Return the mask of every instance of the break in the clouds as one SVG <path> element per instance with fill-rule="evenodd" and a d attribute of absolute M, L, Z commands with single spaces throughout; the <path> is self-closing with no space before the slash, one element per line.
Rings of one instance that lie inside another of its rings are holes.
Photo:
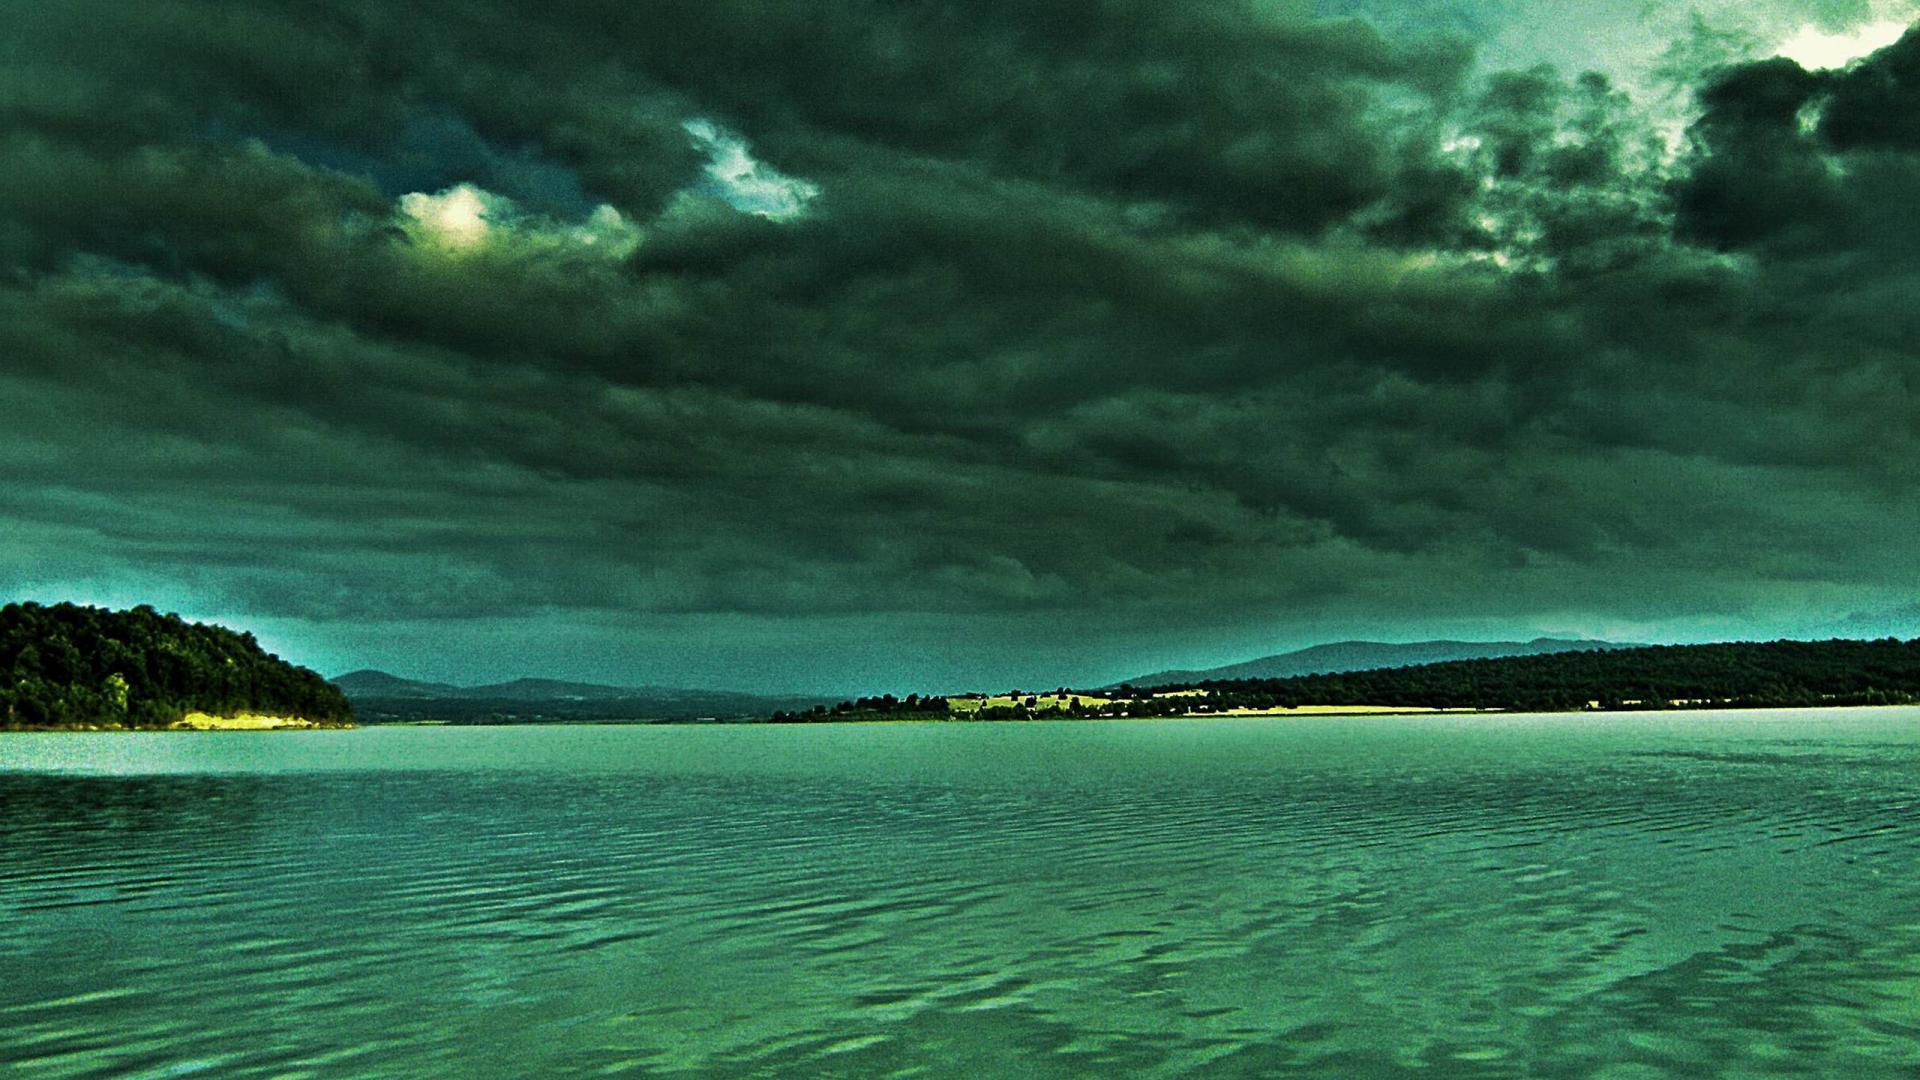
<path fill-rule="evenodd" d="M 1907 23 L 1901 20 L 1890 19 L 1849 26 L 1837 31 L 1826 30 L 1815 24 L 1806 24 L 1778 46 L 1776 54 L 1791 60 L 1806 70 L 1828 70 L 1843 67 L 1857 59 L 1896 43 L 1907 31 Z"/>
<path fill-rule="evenodd" d="M 817 185 L 782 174 L 752 157 L 744 141 L 723 131 L 708 119 L 688 120 L 683 126 L 696 143 L 710 158 L 705 170 L 710 189 L 737 210 L 777 220 L 784 220 L 798 215 L 819 192 Z"/>
<path fill-rule="evenodd" d="M 305 663 L 471 679 L 533 672 L 650 682 L 844 689 L 1083 682 L 1345 636 L 1598 634 L 1646 641 L 1820 631 L 1911 632 L 1920 514 L 1919 306 L 1920 42 L 1911 5 L 1863 0 L 1589 4 L 1162 2 L 767 4 L 755 1 L 226 5 L 192 0 L 81 0 L 0 13 L 0 590 L 8 595 L 154 604 L 245 625 Z"/>

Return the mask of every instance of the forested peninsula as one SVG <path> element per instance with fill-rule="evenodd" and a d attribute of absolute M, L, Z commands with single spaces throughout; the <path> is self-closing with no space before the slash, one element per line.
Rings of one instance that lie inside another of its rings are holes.
<path fill-rule="evenodd" d="M 1219 680 L 1142 688 L 953 695 L 919 694 L 858 698 L 808 712 L 779 713 L 771 719 L 782 722 L 927 719 L 998 720 L 1075 717 L 1132 717 L 1446 711 L 1547 712 L 1695 708 L 1748 708 L 1906 704 L 1920 703 L 1920 641 L 1882 640 L 1777 641 L 1603 649 L 1265 679 Z"/>
<path fill-rule="evenodd" d="M 286 662 L 263 650 L 251 634 L 191 621 L 144 606 L 122 611 L 71 604 L 13 603 L 0 608 L 0 729 L 59 729 L 274 728 L 348 726 L 354 717 L 346 696 L 315 672 Z"/>

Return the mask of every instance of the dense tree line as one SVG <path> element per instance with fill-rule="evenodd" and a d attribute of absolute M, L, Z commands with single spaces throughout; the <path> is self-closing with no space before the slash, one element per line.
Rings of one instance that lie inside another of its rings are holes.
<path fill-rule="evenodd" d="M 1904 642 L 1892 638 L 1874 641 L 1786 641 L 1664 646 L 1448 662 L 1393 669 L 1199 685 L 1220 701 L 1258 705 L 1363 704 L 1544 711 L 1692 706 L 1757 707 L 1920 702 L 1920 640 Z"/>
<path fill-rule="evenodd" d="M 817 705 L 809 710 L 775 712 L 771 718 L 774 723 L 843 722 L 859 720 L 916 719 L 946 718 L 949 714 L 946 697 L 935 695 L 922 696 L 916 693 L 901 698 L 888 694 L 845 700 L 831 706 Z"/>
<path fill-rule="evenodd" d="M 1428 707 L 1529 712 L 1697 707 L 1761 707 L 1920 703 L 1920 641 L 1881 640 L 1779 641 L 1590 650 L 1269 679 L 1207 681 L 1139 690 L 1126 686 L 1100 693 L 1113 699 L 1108 704 L 1059 710 L 1039 709 L 1017 698 L 1010 707 L 949 714 L 945 698 L 862 698 L 808 714 L 775 716 L 775 720 L 828 720 L 897 718 L 1028 719 L 1067 716 L 1141 717 L 1327 705 Z M 1205 690 L 1205 696 L 1169 696 L 1180 690 Z"/>
<path fill-rule="evenodd" d="M 341 692 L 313 671 L 291 665 L 264 651 L 251 634 L 193 622 L 143 606 L 124 611 L 68 604 L 15 603 L 0 607 L 0 727 L 122 726 L 165 727 L 195 710 L 221 716 L 247 712 L 301 717 L 318 722 L 351 721 L 352 708 Z"/>

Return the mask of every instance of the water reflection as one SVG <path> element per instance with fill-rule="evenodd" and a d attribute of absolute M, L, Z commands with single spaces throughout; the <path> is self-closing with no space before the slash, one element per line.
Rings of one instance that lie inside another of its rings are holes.
<path fill-rule="evenodd" d="M 86 747 L 0 748 L 0 922 L 0 1062 L 21 1076 L 695 1074 L 705 1075 L 1386 1076 L 1911 1075 L 1920 1061 L 1920 936 L 1912 710 L 1833 720 L 1578 725 L 1190 724 L 784 730 L 366 731 L 326 744 L 252 735 L 225 760 L 216 741 L 93 770 Z"/>

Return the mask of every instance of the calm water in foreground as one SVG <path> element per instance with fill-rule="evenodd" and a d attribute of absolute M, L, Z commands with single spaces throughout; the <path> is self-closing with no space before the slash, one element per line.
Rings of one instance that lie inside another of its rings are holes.
<path fill-rule="evenodd" d="M 0 1071 L 11 1077 L 695 1075 L 832 1076 L 1901 1076 L 1920 1070 L 1920 709 L 1644 716 L 707 728 L 398 729 L 276 734 L 0 735 Z"/>

